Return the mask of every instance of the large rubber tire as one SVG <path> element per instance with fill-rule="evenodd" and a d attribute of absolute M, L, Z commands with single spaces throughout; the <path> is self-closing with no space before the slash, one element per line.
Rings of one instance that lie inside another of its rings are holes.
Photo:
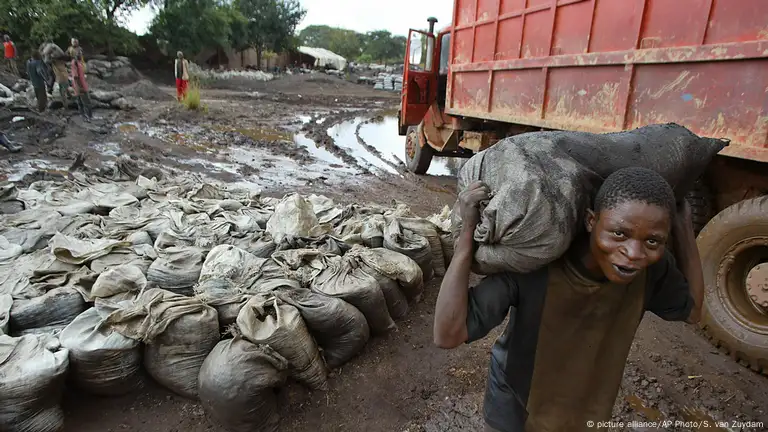
<path fill-rule="evenodd" d="M 405 153 L 406 165 L 409 171 L 419 175 L 426 174 L 430 165 L 435 151 L 427 143 L 423 146 L 419 145 L 418 135 L 420 132 L 417 126 L 410 126 L 406 135 L 405 142 Z"/>
<path fill-rule="evenodd" d="M 698 235 L 714 215 L 715 211 L 713 194 L 703 180 L 698 180 L 693 187 L 688 193 L 685 198 L 688 202 L 691 208 L 693 225 L 695 234 Z"/>
<path fill-rule="evenodd" d="M 768 196 L 743 201 L 727 208 L 714 217 L 699 234 L 697 243 L 701 255 L 705 286 L 705 296 L 701 326 L 712 342 L 735 360 L 756 371 L 768 375 L 768 314 L 761 312 L 749 301 L 745 283 L 747 274 L 751 268 L 760 263 L 768 261 Z"/>

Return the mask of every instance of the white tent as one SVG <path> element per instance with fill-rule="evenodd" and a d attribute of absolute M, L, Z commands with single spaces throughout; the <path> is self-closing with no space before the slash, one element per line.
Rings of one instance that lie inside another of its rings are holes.
<path fill-rule="evenodd" d="M 346 66 L 347 62 L 345 58 L 328 50 L 321 48 L 316 48 L 303 46 L 298 48 L 298 51 L 303 54 L 316 58 L 314 66 L 317 67 L 322 67 L 329 64 L 338 70 L 344 70 Z"/>

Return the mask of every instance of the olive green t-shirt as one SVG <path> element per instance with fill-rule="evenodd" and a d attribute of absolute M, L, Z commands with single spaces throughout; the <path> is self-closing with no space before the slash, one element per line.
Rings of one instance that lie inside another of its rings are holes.
<path fill-rule="evenodd" d="M 526 274 L 505 273 L 488 276 L 477 286 L 470 289 L 467 322 L 469 336 L 468 343 L 482 338 L 501 323 L 510 313 L 509 325 L 493 346 L 484 409 L 486 424 L 503 432 L 552 432 L 588 430 L 587 421 L 609 420 L 621 381 L 627 357 L 637 328 L 645 312 L 649 310 L 665 320 L 678 321 L 687 319 L 694 304 L 685 278 L 677 268 L 671 254 L 666 253 L 663 259 L 643 271 L 628 286 L 590 279 L 583 268 L 565 257 L 540 270 Z"/>

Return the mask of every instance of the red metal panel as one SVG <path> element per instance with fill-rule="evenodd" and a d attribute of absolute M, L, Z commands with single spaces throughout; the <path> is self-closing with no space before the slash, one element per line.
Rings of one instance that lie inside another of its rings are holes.
<path fill-rule="evenodd" d="M 625 0 L 621 1 L 609 0 L 597 0 L 590 44 L 590 52 L 620 51 L 634 49 L 638 35 L 645 0 Z"/>
<path fill-rule="evenodd" d="M 500 10 L 502 15 L 520 11 L 525 8 L 525 0 L 501 0 L 501 8 Z"/>
<path fill-rule="evenodd" d="M 768 9 L 766 0 L 714 0 L 709 27 L 705 41 L 706 44 L 746 41 L 760 39 L 768 39 Z"/>
<path fill-rule="evenodd" d="M 492 61 L 494 59 L 495 39 L 496 36 L 495 31 L 496 29 L 494 21 L 489 23 L 476 27 L 475 39 L 474 62 Z"/>
<path fill-rule="evenodd" d="M 525 15 L 521 57 L 525 58 L 540 57 L 549 55 L 549 46 L 548 42 L 551 35 L 552 21 L 551 12 L 547 9 L 541 11 L 528 14 Z"/>
<path fill-rule="evenodd" d="M 506 60 L 518 58 L 521 46 L 521 38 L 523 17 L 520 16 L 499 21 L 499 27 L 497 39 L 497 49 L 496 60 Z"/>
<path fill-rule="evenodd" d="M 456 31 L 452 40 L 453 48 L 455 51 L 453 63 L 457 65 L 471 63 L 472 47 L 474 37 L 472 28 L 465 29 Z"/>
<path fill-rule="evenodd" d="M 495 72 L 492 90 L 491 103 L 491 112 L 500 113 L 536 119 L 540 117 L 544 84 L 541 78 L 541 71 L 533 69 L 521 71 L 503 71 Z"/>
<path fill-rule="evenodd" d="M 640 48 L 649 47 L 647 48 L 670 47 L 697 45 L 703 40 L 707 25 L 707 19 L 709 15 L 710 0 L 647 0 L 646 9 Z"/>
<path fill-rule="evenodd" d="M 477 0 L 456 0 L 455 6 L 457 18 L 456 23 L 459 26 L 471 24 L 475 21 L 475 17 L 477 2 Z"/>
<path fill-rule="evenodd" d="M 455 17 L 462 24 L 453 28 L 454 56 L 450 70 L 447 114 L 548 128 L 601 132 L 616 131 L 656 122 L 677 122 L 702 135 L 729 137 L 733 143 L 722 153 L 768 162 L 768 0 L 468 0 L 456 0 Z"/>
<path fill-rule="evenodd" d="M 490 95 L 488 93 L 488 72 L 467 72 L 469 73 L 453 74 L 453 87 L 454 96 L 453 103 L 454 109 L 471 111 L 476 113 L 487 112 L 487 102 Z"/>
<path fill-rule="evenodd" d="M 633 93 L 629 110 L 630 128 L 650 123 L 678 122 L 704 136 L 725 137 L 749 146 L 768 147 L 766 140 L 768 136 L 768 75 L 765 61 L 756 60 L 734 62 L 685 63 L 662 65 L 645 65 L 637 66 Z"/>
<path fill-rule="evenodd" d="M 500 0 L 478 0 L 478 7 L 477 11 L 478 17 L 477 21 L 480 22 L 488 21 L 496 19 L 498 13 L 499 3 Z"/>
<path fill-rule="evenodd" d="M 560 125 L 569 125 L 569 128 L 610 129 L 621 128 L 623 121 L 623 102 L 620 98 L 620 89 L 629 85 L 629 75 L 623 66 L 604 66 L 590 68 L 578 67 L 550 69 L 547 104 L 544 118 Z"/>
<path fill-rule="evenodd" d="M 582 1 L 557 8 L 555 26 L 552 55 L 573 54 L 586 53 L 589 42 L 589 34 L 592 18 L 592 0 L 582 0 Z"/>

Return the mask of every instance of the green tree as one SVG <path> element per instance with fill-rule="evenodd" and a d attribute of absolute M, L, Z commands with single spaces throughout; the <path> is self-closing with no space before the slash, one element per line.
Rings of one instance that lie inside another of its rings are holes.
<path fill-rule="evenodd" d="M 393 37 L 389 31 L 383 30 L 367 32 L 364 37 L 365 43 L 365 47 L 362 53 L 370 55 L 374 59 L 383 63 L 387 61 L 403 57 L 405 49 L 405 45 L 406 37 L 398 36 Z"/>
<path fill-rule="evenodd" d="M 215 0 L 174 0 L 168 2 L 167 6 L 161 9 L 154 19 L 150 27 L 150 31 L 154 37 L 167 43 L 169 52 L 183 51 L 190 57 L 198 53 L 205 48 L 216 46 L 225 46 L 229 44 L 232 31 L 230 25 L 233 17 L 230 6 L 222 4 Z"/>
<path fill-rule="evenodd" d="M 0 0 L 0 8 L 4 13 L 0 14 L 0 30 L 9 32 L 24 55 L 28 55 L 33 49 L 37 49 L 42 42 L 53 41 L 66 48 L 71 37 L 77 37 L 91 51 L 99 52 L 102 48 L 110 46 L 125 54 L 135 52 L 139 47 L 136 35 L 121 27 L 109 27 L 99 3 L 94 0 Z"/>
<path fill-rule="evenodd" d="M 261 69 L 261 61 L 264 50 L 270 50 L 276 52 L 281 52 L 287 49 L 293 48 L 296 40 L 293 36 L 297 26 L 306 14 L 306 10 L 302 8 L 298 0 L 236 0 L 235 5 L 247 22 L 245 37 L 248 46 L 254 48 L 257 53 L 257 67 Z"/>
<path fill-rule="evenodd" d="M 119 27 L 120 21 L 119 17 L 124 17 L 144 6 L 155 2 L 152 0 L 80 0 L 83 1 L 92 1 L 99 12 L 104 22 L 107 36 L 107 52 L 110 57 L 114 56 L 115 41 L 119 39 L 122 33 Z"/>

